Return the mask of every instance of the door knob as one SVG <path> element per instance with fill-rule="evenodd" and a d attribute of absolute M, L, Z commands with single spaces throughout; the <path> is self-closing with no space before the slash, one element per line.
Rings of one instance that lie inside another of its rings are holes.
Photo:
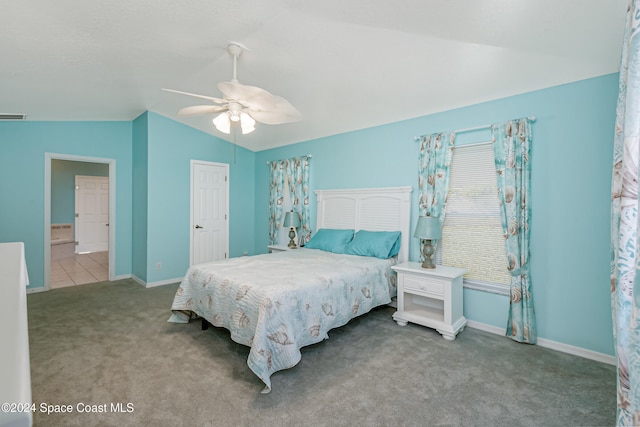
<path fill-rule="evenodd" d="M 202 229 L 203 227 L 199 225 L 196 225 L 195 228 L 198 229 Z"/>

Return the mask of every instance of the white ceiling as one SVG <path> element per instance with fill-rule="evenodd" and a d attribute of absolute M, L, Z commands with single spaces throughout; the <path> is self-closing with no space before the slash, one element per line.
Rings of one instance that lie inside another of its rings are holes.
<path fill-rule="evenodd" d="M 26 113 L 31 121 L 131 120 L 148 109 L 208 133 L 231 140 L 214 129 L 210 117 L 175 118 L 181 107 L 203 103 L 198 99 L 161 91 L 168 88 L 220 97 L 216 84 L 232 78 L 232 59 L 225 47 L 232 40 L 249 47 L 238 60 L 238 81 L 261 87 L 288 100 L 305 115 L 301 122 L 274 126 L 258 124 L 255 133 L 237 136 L 237 144 L 256 151 L 401 120 L 618 71 L 628 0 L 326 0 L 318 1 L 288 0 L 89 0 L 21 0 L 3 3 L 0 21 L 0 113 Z"/>

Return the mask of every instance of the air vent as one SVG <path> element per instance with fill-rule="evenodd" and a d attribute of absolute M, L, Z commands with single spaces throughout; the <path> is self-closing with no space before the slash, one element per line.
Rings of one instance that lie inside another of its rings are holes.
<path fill-rule="evenodd" d="M 0 120 L 25 120 L 26 118 L 26 114 L 16 114 L 0 113 Z"/>

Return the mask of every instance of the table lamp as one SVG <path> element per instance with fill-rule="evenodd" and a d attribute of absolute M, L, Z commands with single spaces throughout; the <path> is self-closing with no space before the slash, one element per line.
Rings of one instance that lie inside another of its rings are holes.
<path fill-rule="evenodd" d="M 283 225 L 290 228 L 289 235 L 290 241 L 288 247 L 296 250 L 297 246 L 294 240 L 296 234 L 295 229 L 300 228 L 301 223 L 299 214 L 293 211 L 289 211 L 291 212 L 286 212 Z"/>
<path fill-rule="evenodd" d="M 430 216 L 428 213 L 426 216 L 420 216 L 414 233 L 414 237 L 419 238 L 422 244 L 422 254 L 424 259 L 421 267 L 427 269 L 432 269 L 436 267 L 431 258 L 435 251 L 435 247 L 432 243 L 433 240 L 441 239 L 442 233 L 441 224 L 439 218 Z"/>

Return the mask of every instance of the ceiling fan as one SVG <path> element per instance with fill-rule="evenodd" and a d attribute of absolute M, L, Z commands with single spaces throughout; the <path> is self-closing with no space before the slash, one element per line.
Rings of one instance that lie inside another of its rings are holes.
<path fill-rule="evenodd" d="M 243 50 L 238 43 L 230 43 L 227 48 L 233 59 L 233 80 L 218 83 L 217 87 L 224 95 L 223 99 L 209 96 L 190 93 L 171 89 L 162 89 L 167 91 L 208 100 L 218 105 L 197 105 L 179 109 L 178 116 L 183 117 L 199 115 L 220 113 L 213 119 L 213 123 L 218 130 L 229 135 L 232 125 L 240 125 L 243 135 L 254 131 L 256 122 L 273 125 L 299 121 L 302 117 L 301 113 L 284 98 L 274 95 L 259 87 L 240 84 L 237 79 L 236 73 L 237 69 L 237 61 Z"/>

